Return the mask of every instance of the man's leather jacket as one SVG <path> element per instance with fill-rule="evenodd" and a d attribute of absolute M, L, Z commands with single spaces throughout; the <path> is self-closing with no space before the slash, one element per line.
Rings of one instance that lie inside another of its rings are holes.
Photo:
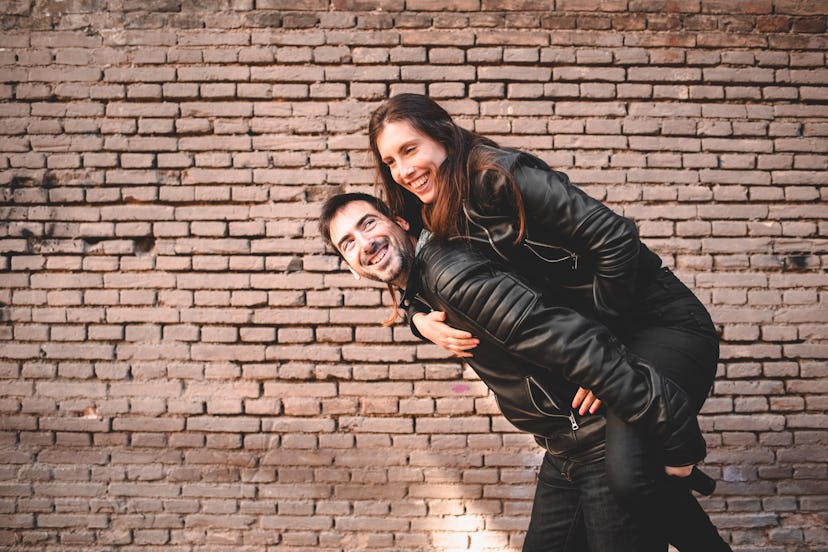
<path fill-rule="evenodd" d="M 681 466 L 696 463 L 705 456 L 705 445 L 694 412 L 683 391 L 659 375 L 648 363 L 632 355 L 604 326 L 544 297 L 529 281 L 509 271 L 500 262 L 490 258 L 464 240 L 445 242 L 427 241 L 420 249 L 402 301 L 405 308 L 420 300 L 432 309 L 445 311 L 449 325 L 469 331 L 480 340 L 469 363 L 493 392 L 504 415 L 519 429 L 532 433 L 538 442 L 553 454 L 579 461 L 594 459 L 602 453 L 604 444 L 604 418 L 596 415 L 581 417 L 568 406 L 579 386 L 589 389 L 622 419 L 642 427 L 663 446 L 665 465 Z"/>

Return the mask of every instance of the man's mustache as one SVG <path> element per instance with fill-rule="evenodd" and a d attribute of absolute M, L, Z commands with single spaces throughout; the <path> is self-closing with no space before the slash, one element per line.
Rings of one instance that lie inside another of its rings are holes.
<path fill-rule="evenodd" d="M 369 262 L 377 251 L 388 241 L 386 240 L 372 240 L 369 244 L 369 249 L 365 253 L 363 257 L 362 266 L 370 266 Z"/>

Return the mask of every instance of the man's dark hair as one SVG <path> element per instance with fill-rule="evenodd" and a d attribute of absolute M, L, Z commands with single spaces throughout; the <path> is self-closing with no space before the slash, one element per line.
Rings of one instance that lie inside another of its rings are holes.
<path fill-rule="evenodd" d="M 394 217 L 389 208 L 382 200 L 375 196 L 365 193 L 355 192 L 334 195 L 326 200 L 322 207 L 319 219 L 319 231 L 325 242 L 338 251 L 334 243 L 332 243 L 330 233 L 330 225 L 331 221 L 338 211 L 346 205 L 352 202 L 359 201 L 363 201 L 369 203 L 381 214 L 393 221 Z"/>

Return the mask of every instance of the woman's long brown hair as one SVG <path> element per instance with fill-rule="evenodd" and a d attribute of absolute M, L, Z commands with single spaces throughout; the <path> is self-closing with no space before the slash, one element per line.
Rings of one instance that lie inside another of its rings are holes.
<path fill-rule="evenodd" d="M 389 99 L 374 111 L 369 122 L 369 139 L 377 170 L 377 183 L 383 197 L 395 215 L 405 218 L 415 229 L 421 222 L 432 232 L 435 238 L 443 240 L 468 234 L 466 218 L 462 212 L 464 204 L 469 201 L 471 182 L 480 172 L 489 170 L 498 172 L 511 183 L 519 221 L 518 241 L 522 238 L 525 230 L 525 217 L 522 201 L 511 173 L 493 161 L 494 154 L 481 146 L 499 147 L 494 141 L 457 125 L 443 108 L 428 97 L 418 94 L 400 94 Z M 438 192 L 432 204 L 424 205 L 417 198 L 394 181 L 378 150 L 377 139 L 387 123 L 406 121 L 416 130 L 440 144 L 446 151 L 447 156 L 438 172 Z"/>

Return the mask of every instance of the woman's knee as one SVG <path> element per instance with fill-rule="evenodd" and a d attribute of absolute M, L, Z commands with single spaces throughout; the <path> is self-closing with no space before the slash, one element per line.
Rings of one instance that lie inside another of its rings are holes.
<path fill-rule="evenodd" d="M 640 502 L 642 498 L 652 497 L 655 487 L 654 470 L 659 456 L 639 429 L 621 419 L 610 410 L 607 414 L 607 427 L 606 472 L 609 487 L 615 497 L 626 506 Z"/>
<path fill-rule="evenodd" d="M 625 506 L 634 506 L 653 497 L 656 483 L 646 469 L 642 466 L 634 466 L 629 463 L 616 462 L 607 465 L 608 484 L 614 496 Z"/>

